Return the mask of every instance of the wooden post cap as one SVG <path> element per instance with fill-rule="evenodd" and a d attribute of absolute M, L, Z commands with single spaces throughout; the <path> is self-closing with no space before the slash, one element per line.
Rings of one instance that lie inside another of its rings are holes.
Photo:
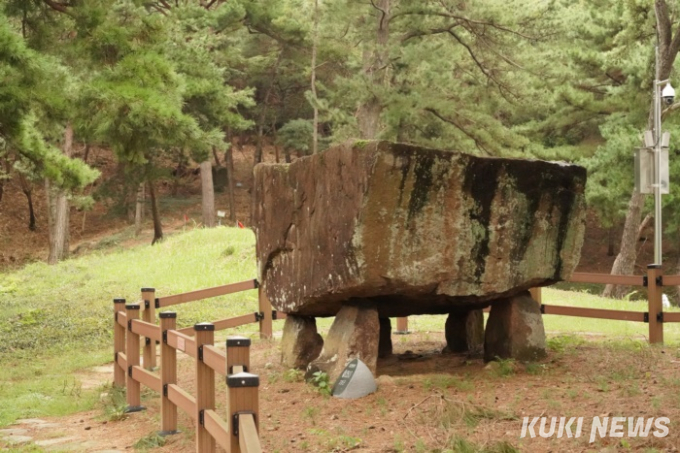
<path fill-rule="evenodd" d="M 226 377 L 227 385 L 229 388 L 246 387 L 259 387 L 259 376 L 257 375 L 245 372 L 241 372 L 243 373 L 232 374 Z"/>
<path fill-rule="evenodd" d="M 197 331 L 213 331 L 216 329 L 215 328 L 214 324 L 210 323 L 199 323 L 194 325 L 194 330 Z"/>
<path fill-rule="evenodd" d="M 168 311 L 164 312 L 160 312 L 159 314 L 159 318 L 164 319 L 169 319 L 176 318 L 177 316 L 176 312 L 171 312 Z"/>
<path fill-rule="evenodd" d="M 124 304 L 126 303 L 126 299 L 122 298 L 114 298 L 113 301 L 114 304 Z"/>
<path fill-rule="evenodd" d="M 647 267 L 647 269 L 661 269 L 662 267 L 662 265 L 658 264 L 649 264 Z"/>
<path fill-rule="evenodd" d="M 140 309 L 140 305 L 138 304 L 128 304 L 124 307 L 128 310 L 138 310 Z"/>
<path fill-rule="evenodd" d="M 246 347 L 251 345 L 251 339 L 246 337 L 236 336 L 231 336 L 233 337 L 229 337 L 226 341 L 226 346 L 229 347 Z"/>
<path fill-rule="evenodd" d="M 146 288 L 141 288 L 141 292 L 155 292 L 155 288 L 145 287 Z"/>

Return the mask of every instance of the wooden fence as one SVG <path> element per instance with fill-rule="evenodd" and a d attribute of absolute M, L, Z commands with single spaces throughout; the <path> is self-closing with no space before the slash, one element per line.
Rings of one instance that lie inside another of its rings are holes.
<path fill-rule="evenodd" d="M 156 299 L 154 288 L 142 288 L 142 304 L 126 304 L 124 299 L 114 299 L 114 385 L 126 388 L 127 413 L 145 409 L 141 404 L 141 385 L 159 393 L 161 400 L 161 436 L 177 433 L 177 408 L 181 409 L 196 422 L 196 444 L 198 452 L 213 452 L 218 444 L 229 453 L 246 453 L 261 452 L 258 430 L 258 396 L 259 376 L 250 373 L 249 338 L 231 337 L 226 340 L 226 353 L 214 347 L 214 332 L 252 323 L 259 323 L 261 338 L 271 338 L 274 319 L 284 319 L 285 315 L 274 312 L 265 295 L 260 291 L 258 312 L 208 323 L 202 323 L 183 329 L 176 329 L 176 313 L 167 311 L 159 313 L 160 325 L 155 324 L 155 310 L 174 305 L 259 288 L 256 279 Z M 192 395 L 177 385 L 177 350 L 195 358 L 196 394 Z M 215 412 L 215 373 L 225 376 L 228 389 L 226 419 Z M 160 344 L 160 374 L 156 373 L 157 344 Z"/>
<path fill-rule="evenodd" d="M 664 286 L 680 286 L 680 275 L 671 275 L 665 276 L 660 266 L 656 265 L 648 265 L 646 275 L 617 275 L 590 273 L 574 273 L 568 281 L 574 283 L 610 284 L 643 287 L 647 287 L 647 301 L 648 311 L 644 312 L 619 310 L 597 309 L 591 308 L 548 305 L 542 303 L 541 288 L 534 288 L 530 290 L 532 296 L 540 305 L 542 314 L 570 316 L 649 323 L 649 343 L 663 343 L 664 331 L 662 326 L 666 323 L 680 322 L 680 313 L 663 313 L 662 295 Z M 408 317 L 397 318 L 397 333 L 408 333 Z"/>
<path fill-rule="evenodd" d="M 230 337 L 226 343 L 226 354 L 214 347 L 214 332 L 257 322 L 261 339 L 273 336 L 273 319 L 285 319 L 286 315 L 272 310 L 271 305 L 263 292 L 259 292 L 259 311 L 241 316 L 204 323 L 182 329 L 176 329 L 176 314 L 172 312 L 160 312 L 160 325 L 155 324 L 155 309 L 258 288 L 256 279 L 164 297 L 156 298 L 154 288 L 141 289 L 142 304 L 125 304 L 125 299 L 114 299 L 114 385 L 126 388 L 127 412 L 133 412 L 145 409 L 141 405 L 141 384 L 161 395 L 161 434 L 177 433 L 177 408 L 181 409 L 196 421 L 196 443 L 198 452 L 213 452 L 217 443 L 229 453 L 248 453 L 261 451 L 258 433 L 258 376 L 250 373 L 249 350 L 250 340 L 243 337 Z M 644 312 L 549 305 L 543 304 L 540 288 L 532 288 L 532 296 L 540 305 L 542 314 L 583 317 L 649 323 L 649 343 L 663 343 L 663 324 L 680 321 L 680 313 L 664 313 L 662 302 L 663 286 L 680 286 L 680 275 L 664 276 L 660 266 L 649 265 L 646 275 L 617 275 L 586 273 L 574 273 L 569 281 L 575 283 L 613 284 L 647 288 L 648 311 Z M 183 352 L 195 359 L 196 395 L 191 395 L 177 385 L 176 351 Z M 214 372 L 225 376 L 228 389 L 226 421 L 215 412 L 215 399 Z M 397 333 L 408 333 L 408 317 L 397 318 Z M 156 344 L 160 344 L 160 376 L 156 372 Z"/>

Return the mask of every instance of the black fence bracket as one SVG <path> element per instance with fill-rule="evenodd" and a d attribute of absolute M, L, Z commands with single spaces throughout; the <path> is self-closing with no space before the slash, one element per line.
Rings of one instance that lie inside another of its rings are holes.
<path fill-rule="evenodd" d="M 238 437 L 239 433 L 239 415 L 242 414 L 244 415 L 249 414 L 253 415 L 253 416 L 256 422 L 257 413 L 256 415 L 253 411 L 239 411 L 241 412 L 236 412 L 232 417 L 232 429 L 233 435 Z"/>

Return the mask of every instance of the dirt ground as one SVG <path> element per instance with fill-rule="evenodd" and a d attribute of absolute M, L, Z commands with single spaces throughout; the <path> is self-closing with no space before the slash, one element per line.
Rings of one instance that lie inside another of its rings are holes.
<path fill-rule="evenodd" d="M 260 435 L 264 452 L 407 452 L 454 451 L 532 452 L 639 451 L 676 452 L 680 441 L 680 351 L 671 348 L 659 349 L 632 342 L 607 343 L 600 339 L 552 338 L 549 342 L 551 351 L 546 361 L 527 365 L 508 362 L 485 364 L 480 359 L 451 354 L 442 355 L 443 332 L 422 332 L 393 338 L 395 353 L 391 358 L 380 360 L 378 366 L 378 392 L 358 400 L 342 400 L 321 395 L 315 388 L 279 365 L 278 341 L 255 341 L 251 351 L 252 371 L 260 375 Z M 160 428 L 158 395 L 147 389 L 142 399 L 147 411 L 127 415 L 123 420 L 106 420 L 103 409 L 45 421 L 54 427 L 37 429 L 25 424 L 11 427 L 29 429 L 36 440 L 68 438 L 71 451 L 130 451 L 139 440 L 152 447 L 157 445 L 154 434 Z M 589 444 L 593 416 L 670 417 L 669 436 L 662 438 L 604 438 Z M 585 417 L 581 438 L 520 438 L 523 417 Z M 194 452 L 194 422 L 180 410 L 180 434 L 166 437 L 164 446 L 157 446 L 154 452 Z M 185 356 L 179 363 L 179 385 L 193 393 L 193 360 Z M 216 378 L 218 413 L 225 415 L 226 387 L 223 378 Z M 85 374 L 79 378 L 92 384 L 93 374 Z M 108 381 L 107 375 L 99 373 L 94 377 Z M 59 443 L 53 450 L 65 448 Z"/>

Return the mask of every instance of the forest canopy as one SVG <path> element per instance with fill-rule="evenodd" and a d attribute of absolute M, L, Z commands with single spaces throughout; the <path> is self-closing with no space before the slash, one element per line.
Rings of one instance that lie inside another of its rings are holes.
<path fill-rule="evenodd" d="M 100 175 L 72 152 L 73 143 L 110 148 L 119 162 L 118 198 L 132 204 L 138 194 L 148 190 L 157 217 L 155 183 L 164 176 L 158 162 L 197 163 L 205 175 L 219 162 L 218 151 L 228 160 L 232 138 L 249 135 L 257 142 L 253 163 L 261 162 L 263 139 L 274 141 L 283 148 L 286 160 L 318 151 L 351 138 L 392 140 L 482 155 L 562 160 L 584 164 L 589 170 L 588 199 L 602 227 L 622 224 L 637 205 L 630 222 L 637 227 L 649 207 L 633 194 L 632 155 L 648 125 L 655 66 L 655 45 L 659 44 L 661 72 L 670 78 L 680 43 L 678 3 L 664 0 L 544 0 L 424 1 L 416 0 L 3 0 L 0 4 L 0 198 L 2 181 L 19 177 L 27 184 L 47 184 L 55 226 L 69 216 L 58 213 L 77 200 L 87 206 L 83 190 Z M 664 111 L 664 127 L 677 137 L 676 104 Z M 666 209 L 665 221 L 671 231 L 677 231 L 680 220 L 675 210 Z M 671 194 L 663 199 L 669 207 L 679 195 L 672 175 Z M 680 172 L 672 158 L 671 175 Z M 163 238 L 159 223 L 155 239 Z M 678 149 L 671 139 L 671 156 Z"/>

